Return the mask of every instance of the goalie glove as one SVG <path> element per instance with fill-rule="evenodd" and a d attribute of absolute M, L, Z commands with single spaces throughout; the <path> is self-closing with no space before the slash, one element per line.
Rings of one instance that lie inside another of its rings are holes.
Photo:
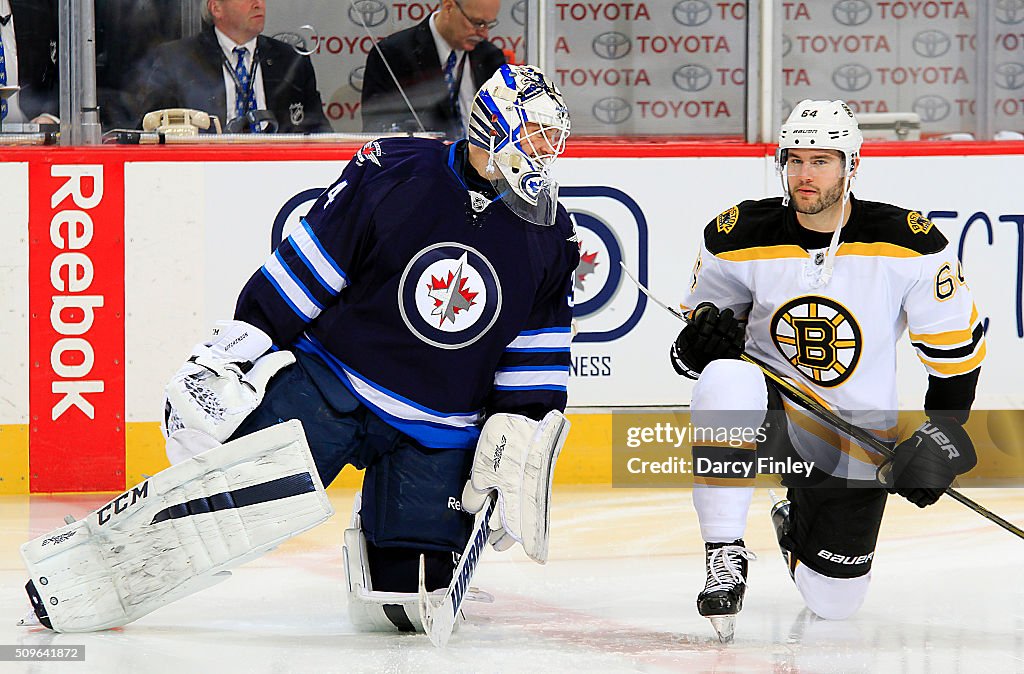
<path fill-rule="evenodd" d="M 956 476 L 972 469 L 978 461 L 972 441 L 964 428 L 953 419 L 935 418 L 926 422 L 909 437 L 896 447 L 894 460 L 879 467 L 879 478 L 889 489 L 921 508 L 935 503 L 952 483 Z"/>
<path fill-rule="evenodd" d="M 262 356 L 272 345 L 271 339 L 262 330 L 241 321 L 218 321 L 211 340 L 197 345 L 186 362 L 172 377 L 165 390 L 165 406 L 161 429 L 168 440 L 169 455 L 174 444 L 195 445 L 194 439 L 206 436 L 210 438 L 200 450 L 209 449 L 209 442 L 218 443 L 226 441 L 243 421 L 261 403 L 268 382 L 273 375 L 296 360 L 289 351 L 280 351 Z"/>
<path fill-rule="evenodd" d="M 517 542 L 521 543 L 530 558 L 542 564 L 547 561 L 550 518 L 550 499 L 554 467 L 568 432 L 570 424 L 560 412 L 552 410 L 539 422 L 524 416 L 502 413 L 492 414 L 483 426 L 474 457 L 471 476 L 463 491 L 462 504 L 464 511 L 476 513 L 483 509 L 491 492 L 497 491 L 498 506 L 489 520 L 490 535 L 488 540 L 497 551 L 506 550 Z"/>

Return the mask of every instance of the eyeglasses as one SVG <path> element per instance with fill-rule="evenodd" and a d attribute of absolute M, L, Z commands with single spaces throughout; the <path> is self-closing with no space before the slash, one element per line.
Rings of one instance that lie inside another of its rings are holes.
<path fill-rule="evenodd" d="M 455 0 L 454 3 L 468 22 L 477 30 L 490 30 L 496 27 L 499 23 L 497 19 L 490 21 L 486 21 L 470 17 L 464 10 L 459 0 Z"/>

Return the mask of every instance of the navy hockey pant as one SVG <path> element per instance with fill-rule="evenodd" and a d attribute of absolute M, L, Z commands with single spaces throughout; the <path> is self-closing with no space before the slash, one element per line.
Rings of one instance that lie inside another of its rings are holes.
<path fill-rule="evenodd" d="M 395 556 L 401 557 L 403 587 L 387 588 L 393 591 L 415 591 L 419 551 L 434 551 L 451 560 L 450 552 L 461 552 L 469 536 L 473 518 L 461 510 L 461 491 L 469 475 L 473 450 L 426 448 L 410 437 L 388 425 L 342 387 L 333 391 L 329 401 L 307 373 L 309 355 L 299 353 L 296 364 L 281 371 L 270 381 L 263 402 L 239 427 L 232 437 L 240 437 L 287 420 L 301 420 L 318 471 L 324 484 L 330 484 L 346 464 L 366 470 L 363 483 L 361 513 L 363 529 L 370 549 L 371 567 L 389 568 L 396 565 Z M 375 589 L 382 589 L 383 579 L 374 571 Z M 427 585 L 447 585 L 451 570 L 447 576 Z M 403 555 L 399 549 L 406 549 L 411 554 Z"/>

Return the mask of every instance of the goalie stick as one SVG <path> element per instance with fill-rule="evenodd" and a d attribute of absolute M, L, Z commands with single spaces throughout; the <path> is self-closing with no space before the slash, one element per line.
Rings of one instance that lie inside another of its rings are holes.
<path fill-rule="evenodd" d="M 742 353 L 739 359 L 756 366 L 779 387 L 781 391 L 788 398 L 833 427 L 868 446 L 890 460 L 895 456 L 894 451 L 865 430 L 846 421 L 818 402 L 787 380 L 783 374 L 768 364 L 746 353 Z M 946 488 L 945 494 L 1020 538 L 1024 538 L 1024 530 L 999 516 L 952 488 Z M 651 293 L 630 271 L 624 262 L 620 262 L 625 274 L 647 298 L 685 323 L 689 323 L 681 311 L 672 308 L 655 297 Z"/>
<path fill-rule="evenodd" d="M 452 580 L 438 604 L 434 604 L 425 586 L 425 565 L 424 556 L 420 556 L 419 579 L 419 609 L 421 622 L 427 635 L 435 646 L 443 648 L 447 644 L 455 625 L 457 617 L 490 532 L 488 522 L 497 505 L 497 496 L 493 492 L 488 498 L 487 504 L 476 517 L 474 530 L 466 546 L 454 571 Z"/>

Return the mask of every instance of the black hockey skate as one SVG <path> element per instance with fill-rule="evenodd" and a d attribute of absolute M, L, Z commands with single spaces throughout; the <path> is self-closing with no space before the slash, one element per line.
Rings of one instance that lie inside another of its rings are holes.
<path fill-rule="evenodd" d="M 743 539 L 738 539 L 730 543 L 706 543 L 706 564 L 707 576 L 705 588 L 697 597 L 697 607 L 700 615 L 709 618 L 721 642 L 728 643 L 732 641 L 734 636 L 736 615 L 740 612 L 745 592 L 748 564 L 748 560 L 756 560 L 756 555 L 746 548 Z"/>
<path fill-rule="evenodd" d="M 797 563 L 796 555 L 789 549 L 792 545 L 790 536 L 791 532 L 790 507 L 790 501 L 784 498 L 779 498 L 772 489 L 768 491 L 773 504 L 771 511 L 771 517 L 782 555 L 790 575 L 793 580 Z"/>

